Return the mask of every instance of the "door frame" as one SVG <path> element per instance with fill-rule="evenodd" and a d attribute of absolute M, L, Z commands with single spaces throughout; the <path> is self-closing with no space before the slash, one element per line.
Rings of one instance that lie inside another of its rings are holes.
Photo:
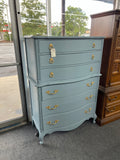
<path fill-rule="evenodd" d="M 27 103 L 26 99 L 25 84 L 25 80 L 23 71 L 26 70 L 27 73 L 27 69 L 25 68 L 24 70 L 24 65 L 22 59 L 22 54 L 21 41 L 22 33 L 22 29 L 19 33 L 20 29 L 20 27 L 22 28 L 20 22 L 18 20 L 17 14 L 21 14 L 20 13 L 18 10 L 19 5 L 19 1 L 13 0 L 8 0 L 8 2 L 10 10 L 11 22 L 12 26 L 12 30 L 14 46 L 16 61 L 16 63 L 14 63 L 4 64 L 0 65 L 0 67 L 4 67 L 15 66 L 17 67 L 17 72 L 18 76 L 19 86 L 21 100 L 22 110 L 23 116 L 18 118 L 11 119 L 4 122 L 0 122 L 0 132 L 6 130 L 6 128 L 10 128 L 9 129 L 14 126 L 14 127 L 19 126 L 21 123 L 26 124 L 23 122 L 27 122 L 28 118 L 27 113 Z"/>

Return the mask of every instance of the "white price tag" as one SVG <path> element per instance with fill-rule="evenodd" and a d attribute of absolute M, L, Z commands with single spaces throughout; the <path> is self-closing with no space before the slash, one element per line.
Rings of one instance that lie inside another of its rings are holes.
<path fill-rule="evenodd" d="M 51 57 L 56 57 L 56 52 L 55 48 L 51 48 Z"/>

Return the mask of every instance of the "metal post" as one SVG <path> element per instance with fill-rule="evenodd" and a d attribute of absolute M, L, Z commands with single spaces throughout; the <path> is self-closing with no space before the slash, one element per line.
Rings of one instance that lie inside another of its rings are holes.
<path fill-rule="evenodd" d="M 65 36 L 65 0 L 62 0 L 62 36 Z"/>
<path fill-rule="evenodd" d="M 50 36 L 51 36 L 51 0 L 46 0 L 46 13 L 47 19 L 46 17 L 47 21 L 47 35 Z"/>
<path fill-rule="evenodd" d="M 114 0 L 114 4 L 113 8 L 116 9 L 120 9 L 120 0 Z"/>

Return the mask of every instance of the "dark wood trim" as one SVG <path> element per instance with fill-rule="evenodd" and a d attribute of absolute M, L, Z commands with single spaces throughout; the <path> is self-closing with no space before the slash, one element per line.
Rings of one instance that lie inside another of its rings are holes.
<path fill-rule="evenodd" d="M 96 121 L 97 123 L 97 124 L 101 126 L 113 121 L 120 119 L 120 113 L 113 115 L 109 117 L 102 119 L 101 120 L 98 116 Z"/>
<path fill-rule="evenodd" d="M 99 86 L 99 90 L 104 93 L 108 93 L 112 92 L 116 91 L 114 92 L 120 91 L 120 84 L 119 86 L 109 87 L 106 88 L 102 86 Z"/>
<path fill-rule="evenodd" d="M 119 46 L 120 40 L 119 36 L 120 34 L 120 9 L 116 9 L 118 10 L 113 10 L 106 12 L 100 13 L 93 15 L 91 15 L 92 20 L 91 25 L 91 36 L 103 36 L 105 37 L 104 42 L 103 52 L 101 68 L 101 73 L 102 75 L 100 79 L 100 83 L 98 95 L 97 107 L 96 112 L 98 117 L 96 122 L 100 125 L 102 125 L 110 122 L 120 118 L 120 112 L 119 108 L 120 100 L 120 72 L 119 65 L 120 57 L 119 59 L 120 51 L 120 44 Z M 108 110 L 113 111 L 115 111 L 110 114 L 108 114 Z M 114 101 L 109 101 L 109 99 L 114 99 Z M 111 105 L 116 105 L 116 107 L 115 108 Z"/>
<path fill-rule="evenodd" d="M 90 15 L 92 19 L 93 18 L 97 18 L 101 17 L 106 16 L 117 14 L 120 14 L 120 10 L 118 9 L 116 10 L 112 10 L 107 12 L 97 13 L 99 14 Z"/>

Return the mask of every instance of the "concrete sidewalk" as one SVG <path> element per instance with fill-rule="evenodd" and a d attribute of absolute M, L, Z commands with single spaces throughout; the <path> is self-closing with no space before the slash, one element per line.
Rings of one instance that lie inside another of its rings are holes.
<path fill-rule="evenodd" d="M 0 122 L 7 121 L 5 120 L 9 120 L 19 117 L 23 116 L 22 115 L 21 103 L 19 89 L 18 80 L 17 75 L 14 76 L 0 77 Z"/>

